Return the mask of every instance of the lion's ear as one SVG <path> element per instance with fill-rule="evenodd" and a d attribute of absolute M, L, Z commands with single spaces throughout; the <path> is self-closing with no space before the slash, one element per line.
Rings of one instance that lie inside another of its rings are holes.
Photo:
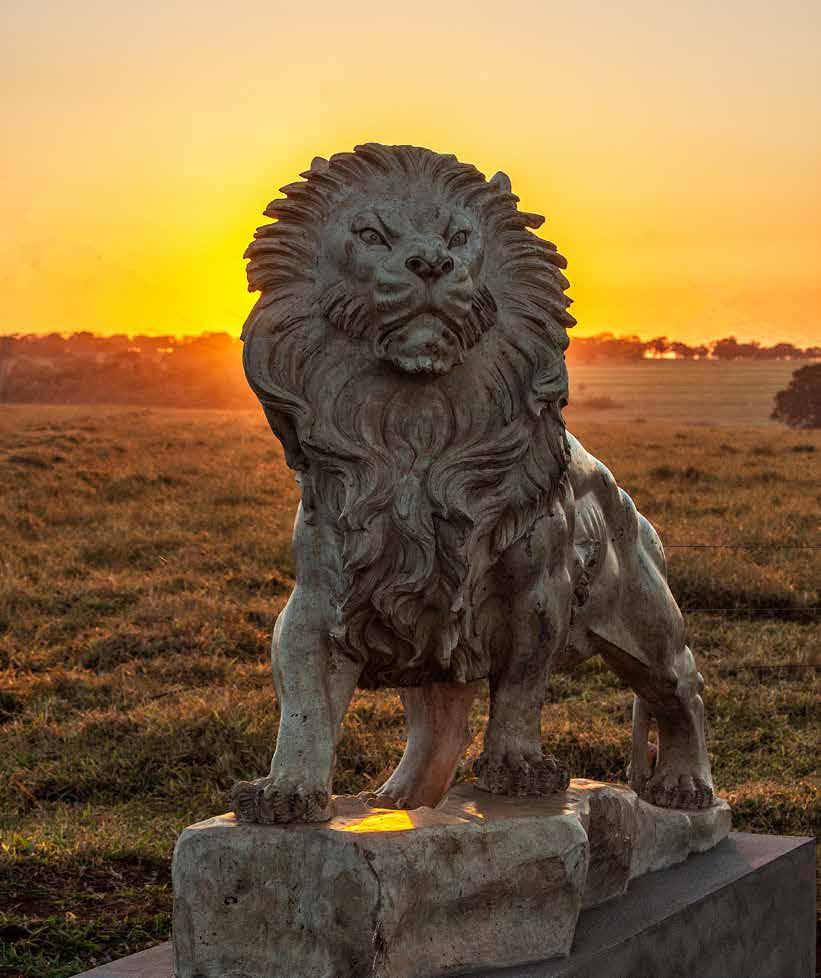
<path fill-rule="evenodd" d="M 499 171 L 489 180 L 489 185 L 496 191 L 500 193 L 510 194 L 512 191 L 512 187 L 510 179 L 503 171 Z"/>

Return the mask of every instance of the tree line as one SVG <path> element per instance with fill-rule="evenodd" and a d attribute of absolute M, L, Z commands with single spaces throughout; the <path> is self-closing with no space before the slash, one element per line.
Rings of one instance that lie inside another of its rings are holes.
<path fill-rule="evenodd" d="M 692 345 L 662 336 L 646 341 L 636 336 L 616 336 L 608 332 L 590 337 L 572 337 L 567 359 L 569 363 L 590 363 L 602 361 L 635 361 L 647 359 L 664 358 L 696 360 L 700 359 L 729 360 L 773 360 L 816 359 L 821 358 L 821 346 L 802 348 L 786 341 L 767 346 L 756 341 L 741 342 L 732 336 L 716 340 L 706 344 Z"/>
<path fill-rule="evenodd" d="M 86 331 L 66 335 L 55 333 L 43 335 L 18 334 L 0 337 L 0 403 L 108 403 L 230 408 L 254 406 L 255 401 L 248 388 L 241 366 L 241 342 L 227 333 L 205 333 L 195 337 L 98 335 Z M 606 333 L 597 336 L 573 338 L 568 353 L 568 363 L 635 362 L 655 357 L 730 360 L 794 359 L 801 360 L 821 358 L 821 347 L 800 348 L 785 342 L 766 347 L 756 342 L 743 343 L 730 336 L 705 345 L 693 346 L 661 336 L 646 342 L 634 336 L 619 337 Z"/>
<path fill-rule="evenodd" d="M 240 340 L 225 333 L 207 333 L 196 337 L 96 335 L 86 331 L 67 335 L 14 335 L 0 338 L 0 402 L 57 403 L 104 403 L 183 407 L 251 407 L 256 403 L 242 372 Z"/>

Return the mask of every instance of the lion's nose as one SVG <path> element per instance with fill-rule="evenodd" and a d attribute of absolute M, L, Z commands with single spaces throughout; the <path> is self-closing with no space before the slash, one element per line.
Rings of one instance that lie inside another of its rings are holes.
<path fill-rule="evenodd" d="M 408 269 L 416 275 L 424 280 L 435 278 L 448 274 L 453 270 L 454 264 L 452 259 L 448 257 L 435 261 L 429 261 L 418 255 L 413 255 L 406 260 L 405 264 Z"/>

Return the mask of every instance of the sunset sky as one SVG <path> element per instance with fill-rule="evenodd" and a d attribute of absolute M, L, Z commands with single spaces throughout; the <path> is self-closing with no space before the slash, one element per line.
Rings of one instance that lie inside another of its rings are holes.
<path fill-rule="evenodd" d="M 542 0 L 370 2 L 117 2 L 36 0 L 3 7 L 0 30 L 0 99 L 4 121 L 0 157 L 0 333 L 88 330 L 103 332 L 195 333 L 205 330 L 238 331 L 251 304 L 241 256 L 267 201 L 317 154 L 327 155 L 365 141 L 413 143 L 456 154 L 487 172 L 508 171 L 524 208 L 548 215 L 543 231 L 567 256 L 580 335 L 606 331 L 700 341 L 732 333 L 740 338 L 818 343 L 821 327 L 821 3 L 751 0 L 550 4 Z"/>

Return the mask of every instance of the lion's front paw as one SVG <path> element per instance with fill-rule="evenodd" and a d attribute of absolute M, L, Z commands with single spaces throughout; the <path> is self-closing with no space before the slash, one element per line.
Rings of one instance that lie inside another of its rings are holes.
<path fill-rule="evenodd" d="M 696 810 L 709 807 L 713 801 L 713 788 L 708 780 L 696 773 L 686 770 L 681 770 L 676 765 L 661 765 L 646 783 L 640 794 L 644 800 L 659 807 Z"/>
<path fill-rule="evenodd" d="M 500 750 L 486 749 L 477 760 L 474 766 L 478 787 L 492 793 L 518 797 L 533 796 L 545 796 L 567 789 L 569 782 L 568 770 L 554 758 L 539 748 L 510 745 Z"/>
<path fill-rule="evenodd" d="M 329 794 L 326 789 L 314 785 L 298 783 L 282 778 L 265 777 L 252 782 L 238 782 L 231 791 L 232 806 L 238 821 L 247 823 L 276 824 L 299 822 L 320 822 L 329 820 L 332 814 Z"/>

